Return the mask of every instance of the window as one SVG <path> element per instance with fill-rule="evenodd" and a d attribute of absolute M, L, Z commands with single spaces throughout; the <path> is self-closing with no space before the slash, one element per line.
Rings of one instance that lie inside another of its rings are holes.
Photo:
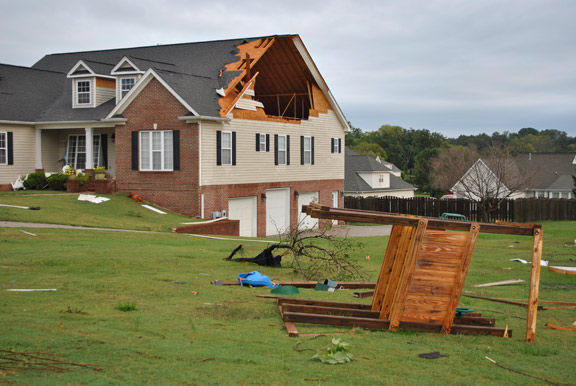
<path fill-rule="evenodd" d="M 232 132 L 222 132 L 222 138 L 221 153 L 222 165 L 232 165 Z"/>
<path fill-rule="evenodd" d="M 280 165 L 286 165 L 287 163 L 287 136 L 285 135 L 278 135 L 277 139 L 278 139 L 277 143 L 278 149 L 277 154 L 278 160 L 277 164 Z"/>
<path fill-rule="evenodd" d="M 339 138 L 332 138 L 331 143 L 331 153 L 341 153 L 341 139 Z"/>
<path fill-rule="evenodd" d="M 8 144 L 7 133 L 5 132 L 0 132 L 0 165 L 7 165 L 8 163 Z"/>
<path fill-rule="evenodd" d="M 170 171 L 174 170 L 174 166 L 173 162 L 174 158 L 173 131 L 169 130 L 159 131 L 140 131 L 140 170 L 147 171 Z"/>
<path fill-rule="evenodd" d="M 85 105 L 91 103 L 91 82 L 88 80 L 84 81 L 77 81 L 76 85 L 77 97 L 77 104 L 81 104 Z"/>
<path fill-rule="evenodd" d="M 268 135 L 260 133 L 262 134 L 259 134 L 259 150 L 260 152 L 264 152 L 268 151 L 267 144 L 267 136 Z"/>
<path fill-rule="evenodd" d="M 379 177 L 379 183 L 384 183 L 384 174 L 380 174 Z"/>
<path fill-rule="evenodd" d="M 303 154 L 304 158 L 303 160 L 303 164 L 311 164 L 312 154 L 311 137 L 304 136 L 303 139 Z"/>
<path fill-rule="evenodd" d="M 68 139 L 66 162 L 67 164 L 71 164 L 75 169 L 86 169 L 86 139 L 85 135 L 70 135 Z M 93 167 L 104 165 L 102 140 L 101 135 L 93 135 Z"/>
<path fill-rule="evenodd" d="M 135 83 L 135 78 L 121 78 L 120 81 L 120 95 L 121 93 L 120 99 L 124 98 L 124 97 L 133 87 Z"/>

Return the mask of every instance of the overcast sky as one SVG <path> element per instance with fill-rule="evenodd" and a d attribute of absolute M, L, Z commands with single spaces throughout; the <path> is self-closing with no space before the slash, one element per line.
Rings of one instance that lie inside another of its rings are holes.
<path fill-rule="evenodd" d="M 2 19 L 0 26 L 0 63 L 30 66 L 46 54 L 54 53 L 283 34 L 300 34 L 303 40 L 344 113 L 353 126 L 372 131 L 385 124 L 436 131 L 450 137 L 481 132 L 516 131 L 524 127 L 563 130 L 576 137 L 576 0 L 491 0 L 313 1 L 225 1 L 145 0 L 51 1 L 0 0 Z"/>

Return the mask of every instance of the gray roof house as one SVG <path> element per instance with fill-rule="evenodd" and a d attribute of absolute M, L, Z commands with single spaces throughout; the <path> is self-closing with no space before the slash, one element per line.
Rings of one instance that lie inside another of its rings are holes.
<path fill-rule="evenodd" d="M 180 213 L 203 218 L 224 216 L 239 221 L 240 236 L 266 236 L 281 233 L 296 226 L 316 227 L 318 222 L 302 218 L 301 207 L 312 201 L 325 205 L 342 206 L 344 186 L 344 143 L 348 122 L 299 35 L 273 35 L 238 39 L 50 54 L 45 56 L 31 67 L 0 64 L 0 190 L 8 190 L 19 177 L 36 171 L 59 172 L 66 164 L 91 173 L 96 167 L 105 166 L 109 183 L 118 191 L 132 192 L 153 203 Z"/>
<path fill-rule="evenodd" d="M 474 190 L 478 189 L 484 192 L 493 192 L 493 196 L 514 198 L 562 198 L 567 199 L 576 198 L 573 193 L 574 183 L 572 176 L 576 174 L 576 153 L 524 153 L 516 156 L 507 161 L 494 161 L 479 159 L 473 165 L 455 184 L 450 190 L 457 197 L 467 198 L 470 194 L 474 200 Z M 501 177 L 498 169 L 506 168 L 507 180 Z"/>
<path fill-rule="evenodd" d="M 361 155 L 346 147 L 345 152 L 345 183 L 344 196 L 350 196 L 363 197 L 374 196 L 381 197 L 385 196 L 408 197 L 413 197 L 416 187 L 401 179 L 401 170 L 397 168 L 394 164 L 366 155 Z"/>

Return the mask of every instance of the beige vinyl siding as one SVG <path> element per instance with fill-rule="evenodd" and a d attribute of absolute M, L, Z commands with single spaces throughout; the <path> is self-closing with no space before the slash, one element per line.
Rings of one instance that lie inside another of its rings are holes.
<path fill-rule="evenodd" d="M 314 180 L 344 179 L 344 152 L 331 154 L 331 138 L 342 138 L 342 148 L 344 148 L 344 141 L 345 131 L 332 110 L 325 114 L 305 120 L 299 124 L 246 120 L 233 120 L 227 123 L 201 122 L 201 185 L 211 185 Z M 236 131 L 236 165 L 216 165 L 216 130 Z M 274 165 L 274 134 L 285 135 L 290 135 L 290 165 Z M 300 165 L 300 136 L 314 136 L 315 146 L 314 165 Z M 270 152 L 257 152 L 255 145 L 256 132 L 270 134 Z"/>
<path fill-rule="evenodd" d="M 35 171 L 35 146 L 36 138 L 35 129 L 31 126 L 16 126 L 0 125 L 0 132 L 13 132 L 13 145 L 14 165 L 0 165 L 0 184 L 8 184 L 15 181 L 18 177 Z"/>
<path fill-rule="evenodd" d="M 96 106 L 98 106 L 110 100 L 111 99 L 115 98 L 115 88 L 97 87 L 96 88 Z"/>

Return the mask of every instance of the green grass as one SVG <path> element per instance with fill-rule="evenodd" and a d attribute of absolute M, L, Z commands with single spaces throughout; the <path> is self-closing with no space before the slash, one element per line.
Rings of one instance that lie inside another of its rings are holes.
<path fill-rule="evenodd" d="M 143 234 L 54 229 L 34 229 L 35 238 L 13 228 L 0 228 L 0 348 L 24 352 L 52 353 L 61 360 L 91 364 L 104 369 L 101 373 L 81 367 L 61 374 L 38 370 L 17 370 L 13 373 L 0 372 L 0 382 L 20 382 L 26 384 L 276 384 L 470 384 L 537 384 L 538 380 L 501 369 L 486 360 L 487 356 L 506 366 L 563 384 L 576 384 L 575 359 L 576 334 L 544 328 L 546 322 L 568 326 L 576 320 L 576 310 L 539 311 L 536 344 L 524 343 L 526 309 L 518 307 L 462 297 L 461 305 L 496 318 L 498 327 L 507 325 L 515 331 L 512 339 L 478 336 L 444 336 L 437 334 L 400 331 L 396 333 L 315 325 L 297 325 L 300 333 L 327 333 L 319 338 L 288 338 L 275 305 L 271 300 L 256 298 L 255 294 L 269 294 L 269 289 L 210 285 L 210 280 L 232 280 L 240 273 L 257 269 L 275 280 L 302 280 L 291 268 L 276 269 L 222 261 L 239 242 L 196 238 L 179 234 Z M 480 234 L 465 285 L 465 291 L 494 297 L 527 298 L 530 266 L 509 262 L 510 257 L 530 258 L 531 240 L 524 237 Z M 544 223 L 544 256 L 559 264 L 575 265 L 574 222 Z M 540 299 L 576 301 L 576 277 L 555 274 L 543 269 Z M 363 266 L 373 280 L 377 278 L 387 237 L 362 238 L 363 246 L 351 258 Z M 336 336 L 348 343 L 355 360 L 348 364 L 332 366 L 311 359 L 315 352 L 329 343 L 333 332 L 344 333 Z M 342 290 L 332 294 L 303 289 L 300 297 L 354 301 L 351 290 Z M 528 282 L 519 285 L 474 289 L 474 284 L 522 277 Z M 9 288 L 57 288 L 55 292 L 4 292 Z M 245 256 L 253 256 L 263 248 L 263 243 L 245 243 Z M 420 359 L 417 354 L 438 351 L 449 356 L 434 360 Z M 137 311 L 121 312 L 116 306 L 135 304 Z"/>
<path fill-rule="evenodd" d="M 79 194 L 71 194 L 42 191 L 0 192 L 0 204 L 34 207 L 40 207 L 40 210 L 27 210 L 5 207 L 0 207 L 0 220 L 45 223 L 52 223 L 70 225 L 155 231 L 168 231 L 171 227 L 176 226 L 183 222 L 197 221 L 189 216 L 184 216 L 169 212 L 164 215 L 156 213 L 143 207 L 135 201 L 129 198 L 126 193 L 121 193 L 106 195 L 97 195 L 109 198 L 111 200 L 98 204 L 76 200 Z"/>

